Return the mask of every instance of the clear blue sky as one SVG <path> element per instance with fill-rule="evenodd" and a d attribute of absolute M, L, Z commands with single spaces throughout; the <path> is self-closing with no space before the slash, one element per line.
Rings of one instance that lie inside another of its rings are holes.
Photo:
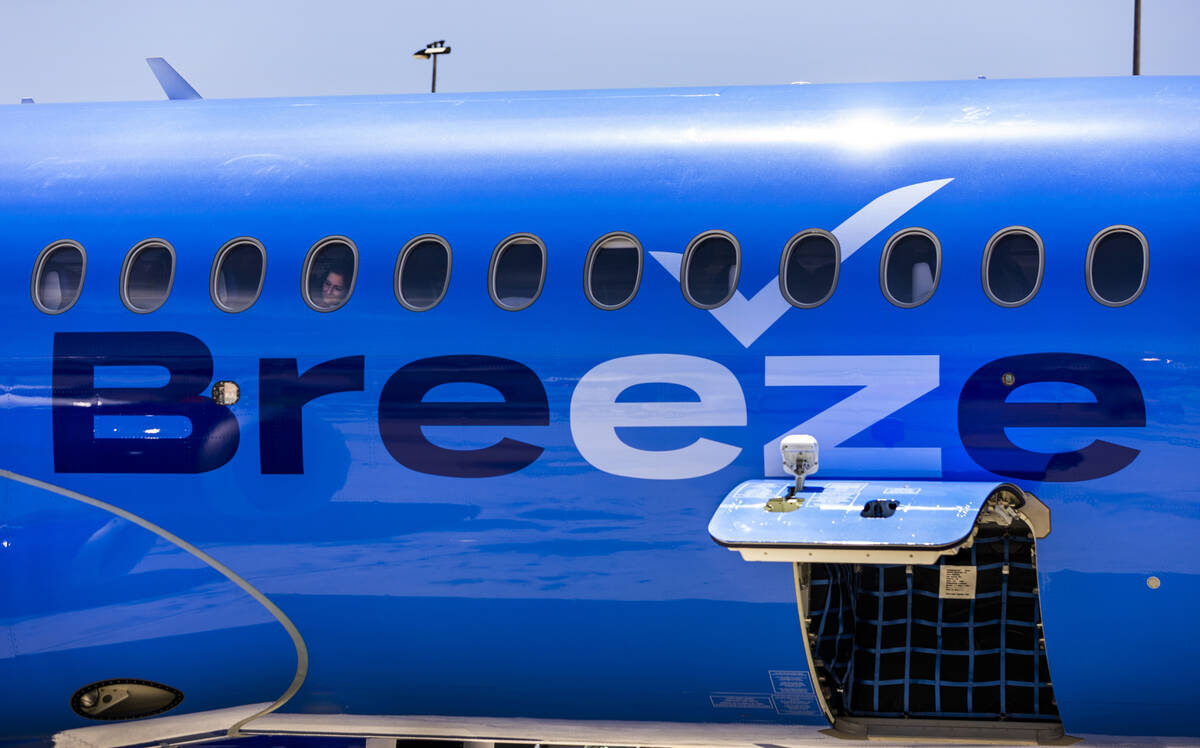
<path fill-rule="evenodd" d="M 470 91 L 635 87 L 943 79 L 1125 75 L 1130 69 L 1133 0 L 613 0 L 341 0 L 1 0 L 0 26 L 5 32 L 0 51 L 0 103 L 14 103 L 23 95 L 45 102 L 156 99 L 163 98 L 143 58 L 163 55 L 207 98 L 395 93 L 428 91 L 429 63 L 412 59 L 411 53 L 429 41 L 445 38 L 454 51 L 439 63 L 439 91 Z M 1200 75 L 1200 0 L 1143 0 L 1143 73 Z"/>

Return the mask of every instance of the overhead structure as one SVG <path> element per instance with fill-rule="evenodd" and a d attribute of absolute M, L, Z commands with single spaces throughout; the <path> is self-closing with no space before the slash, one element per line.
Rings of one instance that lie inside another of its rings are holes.
<path fill-rule="evenodd" d="M 445 40 L 440 40 L 427 44 L 425 48 L 420 49 L 413 53 L 413 57 L 423 59 L 433 59 L 432 70 L 431 93 L 436 93 L 437 55 L 448 54 L 451 52 L 451 48 L 445 44 Z"/>

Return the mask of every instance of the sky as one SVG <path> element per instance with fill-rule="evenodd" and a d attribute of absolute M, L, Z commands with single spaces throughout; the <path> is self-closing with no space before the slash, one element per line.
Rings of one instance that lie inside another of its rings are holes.
<path fill-rule="evenodd" d="M 836 82 L 1127 75 L 1131 65 L 1133 0 L 603 0 L 325 0 L 0 0 L 0 27 L 6 31 L 0 50 L 0 103 L 15 103 L 24 95 L 42 102 L 152 100 L 164 97 L 143 59 L 164 56 L 205 98 L 232 98 L 429 92 L 430 62 L 412 59 L 412 51 L 444 38 L 453 50 L 438 63 L 439 92 L 651 87 Z M 1200 75 L 1200 0 L 1143 0 L 1142 73 L 1150 75 Z"/>

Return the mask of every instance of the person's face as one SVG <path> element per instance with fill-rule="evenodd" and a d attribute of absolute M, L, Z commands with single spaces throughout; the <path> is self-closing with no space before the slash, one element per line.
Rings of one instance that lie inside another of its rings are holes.
<path fill-rule="evenodd" d="M 345 279 L 343 275 L 339 273 L 330 271 L 327 275 L 322 286 L 322 301 L 325 306 L 335 306 L 339 304 L 344 300 L 347 290 Z"/>

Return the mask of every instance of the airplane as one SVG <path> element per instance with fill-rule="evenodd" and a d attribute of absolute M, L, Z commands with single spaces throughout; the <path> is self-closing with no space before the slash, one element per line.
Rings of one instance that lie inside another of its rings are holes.
<path fill-rule="evenodd" d="M 0 463 L 0 731 L 5 746 L 169 745 L 320 736 L 381 746 L 400 740 L 536 744 L 797 746 L 859 740 L 1190 745 L 1200 740 L 1198 489 L 1197 331 L 1189 280 L 1197 274 L 1197 78 L 1109 78 L 232 100 L 201 99 L 189 85 L 175 101 L 0 107 L 0 215 L 4 229 L 3 459 Z"/>

